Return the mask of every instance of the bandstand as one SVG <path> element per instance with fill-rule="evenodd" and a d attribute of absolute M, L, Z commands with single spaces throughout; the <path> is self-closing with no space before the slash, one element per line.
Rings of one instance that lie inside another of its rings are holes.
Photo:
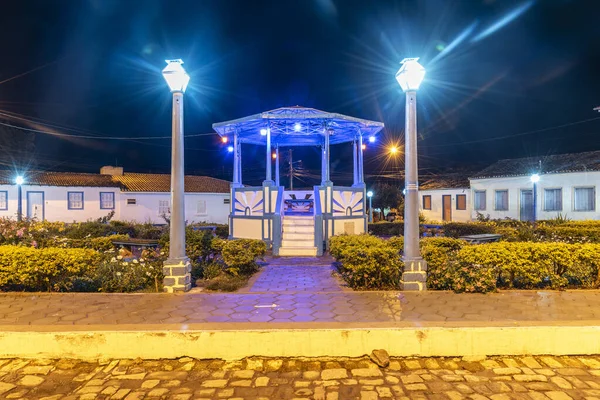
<path fill-rule="evenodd" d="M 365 187 L 363 173 L 363 143 L 373 137 L 383 129 L 383 123 L 297 106 L 277 109 L 234 120 L 212 124 L 219 135 L 232 143 L 234 156 L 233 181 L 231 187 L 231 209 L 229 221 L 229 238 L 250 238 L 263 240 L 272 247 L 273 255 L 286 256 L 309 256 L 322 255 L 330 237 L 335 235 L 364 233 L 367 228 L 367 218 L 365 202 Z M 280 184 L 279 149 L 299 146 L 317 146 L 321 148 L 321 183 L 312 190 L 286 190 Z M 242 143 L 266 146 L 266 163 L 265 180 L 262 186 L 254 187 L 244 186 L 242 182 Z M 353 183 L 352 187 L 336 186 L 330 179 L 330 145 L 352 143 L 353 161 Z M 275 176 L 273 181 L 272 172 L 275 163 Z M 276 155 L 274 160 L 272 154 L 273 148 Z"/>

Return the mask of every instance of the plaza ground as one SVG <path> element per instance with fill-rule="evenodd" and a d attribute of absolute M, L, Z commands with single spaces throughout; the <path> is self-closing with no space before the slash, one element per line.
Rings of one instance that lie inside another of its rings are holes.
<path fill-rule="evenodd" d="M 12 399 L 82 400 L 89 399 L 171 399 L 176 400 L 199 399 L 299 399 L 307 400 L 444 399 L 490 399 L 494 400 L 527 399 L 531 400 L 600 399 L 600 358 L 596 357 L 529 357 L 465 358 L 392 358 L 388 368 L 380 368 L 367 358 L 352 359 L 344 358 L 310 359 L 251 358 L 233 362 L 184 358 L 176 360 L 107 360 L 89 363 L 66 359 L 56 360 L 0 360 L 0 398 Z"/>

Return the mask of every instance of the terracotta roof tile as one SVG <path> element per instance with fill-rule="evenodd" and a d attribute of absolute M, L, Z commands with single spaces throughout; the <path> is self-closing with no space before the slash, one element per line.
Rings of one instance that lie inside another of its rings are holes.
<path fill-rule="evenodd" d="M 510 176 L 519 176 L 530 175 L 534 173 L 540 173 L 544 174 L 553 173 L 562 173 L 588 171 L 600 171 L 600 151 L 589 151 L 591 152 L 573 153 L 534 157 L 500 160 L 475 175 L 473 178 L 505 177 Z"/>
<path fill-rule="evenodd" d="M 139 192 L 170 192 L 170 174 L 153 174 L 131 173 L 126 173 L 120 176 L 116 175 L 112 177 L 113 179 L 121 184 L 124 191 Z M 223 180 L 205 176 L 195 176 L 187 175 L 185 178 L 185 192 L 196 193 L 229 193 L 230 189 L 230 182 Z"/>
<path fill-rule="evenodd" d="M 170 192 L 170 174 L 125 173 L 124 175 L 107 175 L 87 173 L 53 172 L 31 171 L 25 177 L 27 185 L 60 186 L 103 187 L 117 187 L 124 191 L 137 192 Z M 185 176 L 185 191 L 192 193 L 230 193 L 230 182 L 223 180 L 205 176 Z M 11 171 L 0 171 L 0 184 L 14 184 L 15 174 Z"/>

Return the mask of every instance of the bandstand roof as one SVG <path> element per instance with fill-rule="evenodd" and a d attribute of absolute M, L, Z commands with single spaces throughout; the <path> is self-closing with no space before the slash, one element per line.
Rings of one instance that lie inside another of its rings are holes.
<path fill-rule="evenodd" d="M 266 135 L 261 135 L 261 129 L 270 129 L 272 145 L 285 146 L 301 146 L 322 145 L 325 129 L 332 129 L 333 133 L 330 137 L 330 144 L 336 144 L 353 141 L 359 132 L 366 136 L 373 136 L 383 129 L 384 125 L 382 122 L 373 121 L 352 117 L 336 113 L 331 113 L 311 108 L 295 106 L 280 108 L 233 120 L 213 124 L 213 129 L 222 137 L 231 137 L 236 131 L 242 143 L 247 143 L 259 145 L 266 145 Z"/>

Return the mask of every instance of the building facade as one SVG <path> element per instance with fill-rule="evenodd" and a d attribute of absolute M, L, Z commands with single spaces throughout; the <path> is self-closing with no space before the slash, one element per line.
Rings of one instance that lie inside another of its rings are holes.
<path fill-rule="evenodd" d="M 501 160 L 477 174 L 470 181 L 473 202 L 472 219 L 481 214 L 496 219 L 508 218 L 522 220 L 543 220 L 555 218 L 560 215 L 573 220 L 600 219 L 598 210 L 600 177 L 600 151 L 545 156 L 541 158 L 529 158 Z"/>
<path fill-rule="evenodd" d="M 24 176 L 25 183 L 21 185 L 21 204 L 23 217 L 49 221 L 80 222 L 102 218 L 114 212 L 113 219 L 143 223 L 165 224 L 170 215 L 170 174 L 150 174 L 124 173 L 122 168 L 112 167 L 103 167 L 100 174 L 51 172 L 31 172 Z M 185 176 L 185 214 L 187 223 L 203 222 L 223 224 L 227 224 L 230 207 L 230 182 L 205 176 Z M 14 174 L 2 170 L 0 174 L 0 217 L 16 218 L 18 211 L 18 186 L 14 183 L 15 179 Z"/>

